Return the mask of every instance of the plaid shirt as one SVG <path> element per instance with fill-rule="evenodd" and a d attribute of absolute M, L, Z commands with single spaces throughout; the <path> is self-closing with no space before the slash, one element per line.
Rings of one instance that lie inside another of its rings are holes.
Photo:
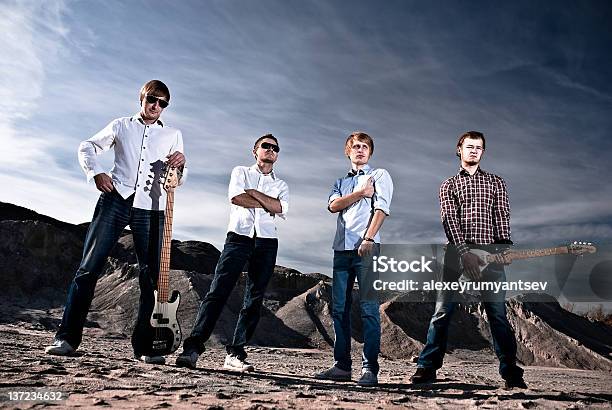
<path fill-rule="evenodd" d="M 510 211 L 505 181 L 499 176 L 486 172 L 479 167 L 474 175 L 470 175 L 465 169 L 461 169 L 457 174 L 444 181 L 441 185 L 439 195 L 442 224 L 450 244 L 458 245 L 458 251 L 461 255 L 468 251 L 468 244 L 488 245 L 494 243 L 512 243 L 510 239 Z"/>

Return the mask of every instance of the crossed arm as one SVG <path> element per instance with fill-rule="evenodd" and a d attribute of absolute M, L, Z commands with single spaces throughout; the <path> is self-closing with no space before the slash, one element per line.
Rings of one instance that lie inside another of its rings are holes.
<path fill-rule="evenodd" d="M 356 202 L 364 198 L 371 198 L 374 193 L 374 187 L 372 178 L 369 178 L 366 184 L 363 188 L 356 190 L 350 194 L 345 196 L 341 196 L 335 199 L 329 204 L 328 208 L 330 212 L 335 213 L 339 212 L 347 208 Z"/>
<path fill-rule="evenodd" d="M 279 199 L 271 197 L 255 189 L 246 189 L 244 193 L 234 196 L 231 200 L 232 204 L 246 208 L 262 208 L 272 214 L 278 214 L 282 213 L 282 207 Z"/>

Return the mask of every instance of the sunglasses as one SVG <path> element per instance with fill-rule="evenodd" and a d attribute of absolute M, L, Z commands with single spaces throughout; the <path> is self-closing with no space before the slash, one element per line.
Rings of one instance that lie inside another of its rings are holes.
<path fill-rule="evenodd" d="M 161 98 L 151 95 L 146 95 L 145 98 L 147 103 L 152 104 L 156 104 L 154 103 L 158 102 L 161 108 L 166 108 L 169 104 L 167 101 Z"/>
<path fill-rule="evenodd" d="M 279 153 L 280 151 L 280 147 L 277 145 L 270 143 L 266 142 L 262 142 L 260 146 L 262 149 L 267 150 L 272 149 L 275 153 Z"/>

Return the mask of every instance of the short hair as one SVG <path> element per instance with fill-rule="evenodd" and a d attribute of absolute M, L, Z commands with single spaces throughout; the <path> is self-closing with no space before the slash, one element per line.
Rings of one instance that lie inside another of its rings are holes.
<path fill-rule="evenodd" d="M 254 145 L 254 149 L 257 149 L 258 145 L 262 140 L 267 139 L 271 139 L 275 141 L 276 145 L 279 145 L 277 138 L 275 137 L 271 134 L 266 134 L 260 137 L 256 140 Z"/>
<path fill-rule="evenodd" d="M 457 143 L 456 148 L 460 148 L 466 138 L 475 139 L 480 139 L 482 142 L 482 147 L 485 151 L 486 141 L 484 134 L 480 132 L 476 131 L 467 131 L 459 136 Z M 461 156 L 460 155 L 457 151 L 456 154 L 459 158 Z"/>
<path fill-rule="evenodd" d="M 372 138 L 368 134 L 358 131 L 354 131 L 356 132 L 351 133 L 346 140 L 345 145 L 345 155 L 349 156 L 350 151 L 352 147 L 354 139 L 361 142 L 365 142 L 369 146 L 370 150 L 370 158 L 374 151 L 374 143 Z"/>
<path fill-rule="evenodd" d="M 170 102 L 170 93 L 168 88 L 162 81 L 158 80 L 151 80 L 143 85 L 140 91 L 140 103 L 144 99 L 145 95 L 151 95 L 162 96 L 166 97 L 167 101 Z"/>

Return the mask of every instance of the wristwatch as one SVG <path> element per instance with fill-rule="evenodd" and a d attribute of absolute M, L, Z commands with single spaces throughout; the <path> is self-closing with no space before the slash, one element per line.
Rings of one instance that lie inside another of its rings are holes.
<path fill-rule="evenodd" d="M 364 236 L 363 239 L 363 241 L 372 242 L 374 242 L 374 239 L 366 236 Z"/>

